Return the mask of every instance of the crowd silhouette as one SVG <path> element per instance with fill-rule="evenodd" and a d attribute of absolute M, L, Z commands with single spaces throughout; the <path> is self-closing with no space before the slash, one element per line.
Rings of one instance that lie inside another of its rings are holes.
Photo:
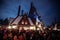
<path fill-rule="evenodd" d="M 47 33 L 43 33 L 40 31 L 34 30 L 36 31 L 30 30 L 19 30 L 21 31 L 17 30 L 12 30 L 0 29 L 0 40 L 60 40 L 60 32 L 58 31 L 48 31 Z"/>

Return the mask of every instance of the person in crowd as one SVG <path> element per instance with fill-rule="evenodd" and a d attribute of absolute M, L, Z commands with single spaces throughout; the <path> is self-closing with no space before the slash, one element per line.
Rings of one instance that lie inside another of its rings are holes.
<path fill-rule="evenodd" d="M 3 33 L 4 33 L 2 29 L 0 29 L 0 40 L 3 40 Z"/>
<path fill-rule="evenodd" d="M 30 30 L 27 30 L 26 33 L 26 40 L 30 40 L 30 36 L 31 36 Z"/>
<path fill-rule="evenodd" d="M 13 40 L 18 40 L 17 36 L 16 34 L 13 38 Z"/>
<path fill-rule="evenodd" d="M 13 37 L 11 32 L 10 34 L 9 32 L 8 36 L 8 40 L 12 40 L 12 36 Z"/>
<path fill-rule="evenodd" d="M 20 33 L 18 37 L 18 40 L 25 40 L 25 38 L 23 34 L 24 33 Z"/>
<path fill-rule="evenodd" d="M 3 40 L 9 40 L 7 39 L 8 37 L 7 33 L 4 33 L 3 38 Z"/>
<path fill-rule="evenodd" d="M 32 33 L 30 37 L 30 40 L 35 40 L 35 35 Z"/>

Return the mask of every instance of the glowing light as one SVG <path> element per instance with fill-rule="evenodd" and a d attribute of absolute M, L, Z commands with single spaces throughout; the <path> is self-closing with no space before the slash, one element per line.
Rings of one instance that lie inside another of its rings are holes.
<path fill-rule="evenodd" d="M 19 30 L 22 30 L 22 27 L 19 27 Z"/>
<path fill-rule="evenodd" d="M 55 24 L 55 28 L 54 26 L 53 30 L 57 30 L 57 24 Z"/>
<path fill-rule="evenodd" d="M 39 30 L 43 30 L 41 24 L 38 25 L 38 27 L 41 29 Z"/>
<path fill-rule="evenodd" d="M 31 30 L 33 30 L 33 27 L 30 27 Z"/>
<path fill-rule="evenodd" d="M 17 26 L 12 26 L 12 28 L 16 29 Z"/>
<path fill-rule="evenodd" d="M 8 26 L 8 29 L 11 29 L 11 26 Z"/>
<path fill-rule="evenodd" d="M 40 30 L 38 27 L 37 30 Z"/>
<path fill-rule="evenodd" d="M 28 27 L 24 27 L 24 30 L 28 30 L 30 28 Z"/>
<path fill-rule="evenodd" d="M 24 21 L 22 21 L 22 24 L 24 24 Z"/>
<path fill-rule="evenodd" d="M 57 27 L 54 27 L 53 30 L 57 30 Z"/>
<path fill-rule="evenodd" d="M 37 26 L 41 28 L 41 24 L 40 24 Z"/>
<path fill-rule="evenodd" d="M 30 29 L 31 30 L 36 30 L 35 26 L 31 26 Z"/>
<path fill-rule="evenodd" d="M 46 27 L 42 27 L 45 29 L 46 29 Z"/>
<path fill-rule="evenodd" d="M 25 24 L 28 24 L 26 21 Z"/>

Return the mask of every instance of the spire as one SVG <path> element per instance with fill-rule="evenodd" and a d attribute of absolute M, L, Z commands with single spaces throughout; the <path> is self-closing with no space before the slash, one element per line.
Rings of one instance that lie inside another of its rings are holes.
<path fill-rule="evenodd" d="M 36 10 L 35 5 L 34 7 L 33 2 L 31 2 L 30 12 L 28 13 L 34 13 Z"/>
<path fill-rule="evenodd" d="M 34 6 L 32 1 L 31 3 L 31 7 L 33 7 Z"/>
<path fill-rule="evenodd" d="M 18 15 L 17 16 L 21 15 L 20 14 L 20 6 L 19 4 L 18 11 Z"/>

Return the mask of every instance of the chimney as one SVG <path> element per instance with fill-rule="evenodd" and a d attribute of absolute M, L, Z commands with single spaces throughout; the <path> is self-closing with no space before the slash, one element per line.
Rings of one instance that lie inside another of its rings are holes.
<path fill-rule="evenodd" d="M 17 16 L 21 15 L 20 14 L 20 6 L 19 4 L 18 11 L 18 15 Z"/>

